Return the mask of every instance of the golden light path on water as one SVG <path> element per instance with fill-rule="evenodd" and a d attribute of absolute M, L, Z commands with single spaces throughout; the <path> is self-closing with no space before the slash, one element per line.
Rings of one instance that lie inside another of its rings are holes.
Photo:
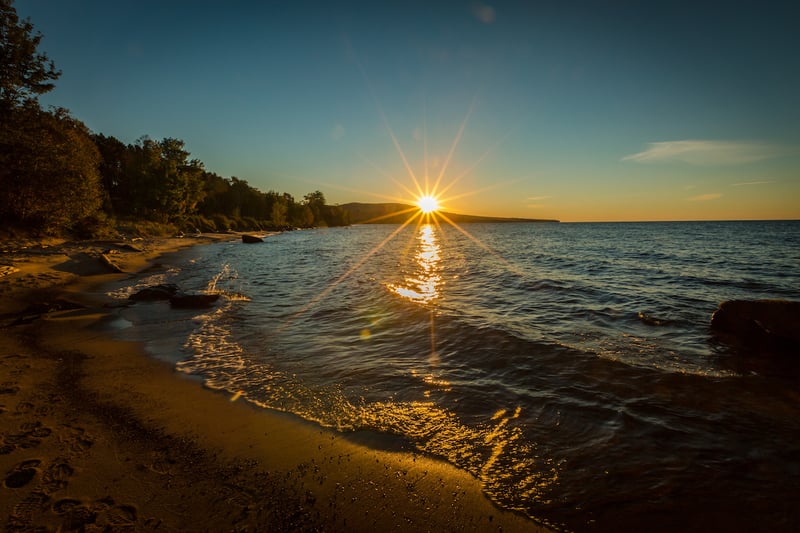
<path fill-rule="evenodd" d="M 430 224 L 419 225 L 417 236 L 418 245 L 415 257 L 417 271 L 406 276 L 403 284 L 388 284 L 387 288 L 394 293 L 403 298 L 419 304 L 433 304 L 439 296 L 439 286 L 442 282 L 441 270 L 441 255 L 435 228 Z M 450 382 L 433 374 L 440 360 L 436 350 L 435 325 L 435 309 L 433 305 L 429 305 L 430 335 L 430 353 L 428 359 L 431 371 L 422 378 L 426 384 L 445 390 L 450 390 Z M 424 396 L 429 397 L 431 393 L 428 389 Z"/>
<path fill-rule="evenodd" d="M 439 273 L 441 257 L 439 245 L 434 228 L 429 224 L 420 226 L 417 237 L 419 244 L 415 257 L 419 270 L 416 276 L 407 276 L 403 285 L 390 284 L 388 289 L 409 300 L 425 304 L 430 303 L 439 295 L 438 287 L 441 282 L 441 277 Z"/>
<path fill-rule="evenodd" d="M 344 410 L 332 415 L 334 419 L 316 421 L 342 429 L 369 428 L 412 437 L 419 449 L 444 458 L 470 472 L 480 479 L 491 498 L 519 511 L 527 512 L 525 500 L 546 501 L 547 488 L 558 482 L 559 470 L 551 458 L 538 456 L 535 443 L 526 441 L 518 422 L 523 408 L 498 409 L 494 416 L 484 424 L 474 427 L 463 424 L 453 412 L 430 401 L 393 402 L 388 401 L 356 406 L 345 400 L 341 402 Z M 435 319 L 441 293 L 443 261 L 440 240 L 446 237 L 442 224 L 449 225 L 495 258 L 511 272 L 519 276 L 524 273 L 444 213 L 448 201 L 484 192 L 502 184 L 449 196 L 443 196 L 488 157 L 502 143 L 498 140 L 461 173 L 447 182 L 447 171 L 474 110 L 475 100 L 470 105 L 433 183 L 429 180 L 427 136 L 423 127 L 424 162 L 423 179 L 418 179 L 367 79 L 367 81 L 385 128 L 412 183 L 408 186 L 363 156 L 381 174 L 396 184 L 406 193 L 407 197 L 392 197 L 361 190 L 352 191 L 411 206 L 360 223 L 379 223 L 385 219 L 406 215 L 407 219 L 279 327 L 278 333 L 288 327 L 329 295 L 340 284 L 356 273 L 371 258 L 408 227 L 414 224 L 416 274 L 405 277 L 402 283 L 387 285 L 387 289 L 398 297 L 428 308 L 430 344 L 426 372 L 410 371 L 412 375 L 430 387 L 423 395 L 429 399 L 433 390 L 450 391 L 454 385 L 439 371 L 441 357 L 437 351 Z M 517 498 L 509 502 L 506 483 L 511 475 L 517 479 L 514 483 Z M 359 333 L 361 341 L 369 341 L 371 334 L 368 328 Z M 347 190 L 337 185 L 320 183 L 327 186 Z"/>

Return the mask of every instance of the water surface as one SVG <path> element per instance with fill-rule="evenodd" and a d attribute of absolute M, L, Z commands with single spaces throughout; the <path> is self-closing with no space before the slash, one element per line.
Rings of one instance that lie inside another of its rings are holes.
<path fill-rule="evenodd" d="M 800 366 L 789 361 L 747 357 L 714 340 L 708 329 L 710 316 L 720 301 L 737 298 L 800 298 L 800 222 L 705 222 L 622 224 L 469 224 L 462 227 L 370 225 L 284 233 L 255 246 L 232 242 L 198 247 L 167 257 L 163 269 L 118 290 L 122 297 L 138 285 L 166 281 L 188 290 L 222 292 L 220 304 L 209 312 L 172 311 L 164 303 L 138 304 L 121 313 L 133 325 L 116 333 L 144 341 L 149 350 L 214 388 L 271 409 L 287 411 L 342 432 L 373 430 L 401 436 L 416 450 L 443 458 L 477 476 L 494 502 L 560 528 L 579 530 L 661 529 L 791 530 L 800 527 L 796 498 L 800 491 Z"/>

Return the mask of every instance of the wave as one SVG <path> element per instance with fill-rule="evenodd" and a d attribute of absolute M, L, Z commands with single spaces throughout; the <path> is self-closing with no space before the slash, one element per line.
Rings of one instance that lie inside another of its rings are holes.
<path fill-rule="evenodd" d="M 690 507 L 710 495 L 715 505 L 724 505 L 729 493 L 748 497 L 765 486 L 785 488 L 788 484 L 769 472 L 796 467 L 796 461 L 786 461 L 786 447 L 796 433 L 797 393 L 759 368 L 731 363 L 731 355 L 710 342 L 707 323 L 720 298 L 769 293 L 796 297 L 797 265 L 761 249 L 741 250 L 716 262 L 708 257 L 721 252 L 693 234 L 695 226 L 657 226 L 514 227 L 514 242 L 505 245 L 496 233 L 491 235 L 507 263 L 475 246 L 458 232 L 422 235 L 416 230 L 376 252 L 370 252 L 387 237 L 387 228 L 359 227 L 348 230 L 277 237 L 270 249 L 216 245 L 205 249 L 208 256 L 178 276 L 194 289 L 224 294 L 217 309 L 193 317 L 178 370 L 202 376 L 208 386 L 233 399 L 292 413 L 340 432 L 375 431 L 401 436 L 415 450 L 446 459 L 481 479 L 488 495 L 501 506 L 579 528 L 596 519 L 599 529 L 610 529 L 607 508 L 623 509 L 637 525 L 650 524 L 642 502 L 658 502 L 660 511 L 670 511 L 670 494 L 687 494 L 681 505 Z M 759 450 L 759 468 L 752 469 L 752 450 Z M 762 256 L 758 276 L 749 263 Z M 373 253 L 359 270 L 350 271 L 368 253 Z M 480 240 L 481 226 L 468 228 Z"/>

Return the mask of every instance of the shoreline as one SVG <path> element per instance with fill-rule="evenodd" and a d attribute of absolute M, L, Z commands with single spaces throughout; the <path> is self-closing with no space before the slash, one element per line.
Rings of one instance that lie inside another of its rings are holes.
<path fill-rule="evenodd" d="M 141 252 L 111 254 L 124 273 L 103 273 L 84 246 L 63 245 L 64 249 L 14 262 L 19 271 L 0 277 L 0 315 L 5 316 L 0 343 L 0 476 L 0 518 L 9 530 L 45 527 L 54 529 L 199 530 L 369 530 L 373 529 L 542 531 L 546 529 L 519 514 L 499 509 L 485 497 L 477 479 L 447 463 L 407 451 L 370 448 L 353 438 L 307 423 L 291 415 L 260 409 L 240 401 L 230 401 L 146 354 L 141 344 L 110 339 L 102 324 L 115 316 L 105 297 L 92 289 L 126 275 L 135 276 L 169 251 L 237 236 L 221 235 L 216 238 L 160 239 Z M 18 325 L 9 325 L 12 317 L 49 298 L 52 308 Z M 8 264 L 7 253 L 0 262 Z"/>

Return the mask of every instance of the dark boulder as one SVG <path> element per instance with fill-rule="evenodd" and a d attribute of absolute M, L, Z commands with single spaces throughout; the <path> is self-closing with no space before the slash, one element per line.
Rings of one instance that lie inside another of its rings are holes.
<path fill-rule="evenodd" d="M 257 243 L 264 242 L 262 238 L 261 237 L 250 235 L 244 234 L 241 236 L 243 244 L 244 243 Z"/>
<path fill-rule="evenodd" d="M 129 296 L 129 300 L 140 301 L 157 301 L 168 300 L 174 296 L 179 292 L 179 288 L 173 284 L 162 284 L 144 288 Z"/>
<path fill-rule="evenodd" d="M 722 302 L 711 317 L 711 329 L 725 340 L 753 350 L 768 352 L 775 351 L 800 353 L 800 302 L 781 300 L 733 300 Z"/>
<path fill-rule="evenodd" d="M 125 272 L 113 261 L 109 255 L 105 254 L 100 254 L 99 259 L 100 263 L 107 267 L 110 272 L 119 273 Z"/>
<path fill-rule="evenodd" d="M 111 258 L 103 254 L 95 253 L 80 252 L 70 256 L 68 260 L 53 267 L 54 270 L 71 273 L 80 276 L 87 276 L 102 275 L 112 273 L 123 273 L 122 269 L 113 262 Z"/>
<path fill-rule="evenodd" d="M 169 298 L 170 303 L 173 308 L 186 309 L 201 309 L 210 308 L 219 298 L 219 294 L 177 294 Z"/>

